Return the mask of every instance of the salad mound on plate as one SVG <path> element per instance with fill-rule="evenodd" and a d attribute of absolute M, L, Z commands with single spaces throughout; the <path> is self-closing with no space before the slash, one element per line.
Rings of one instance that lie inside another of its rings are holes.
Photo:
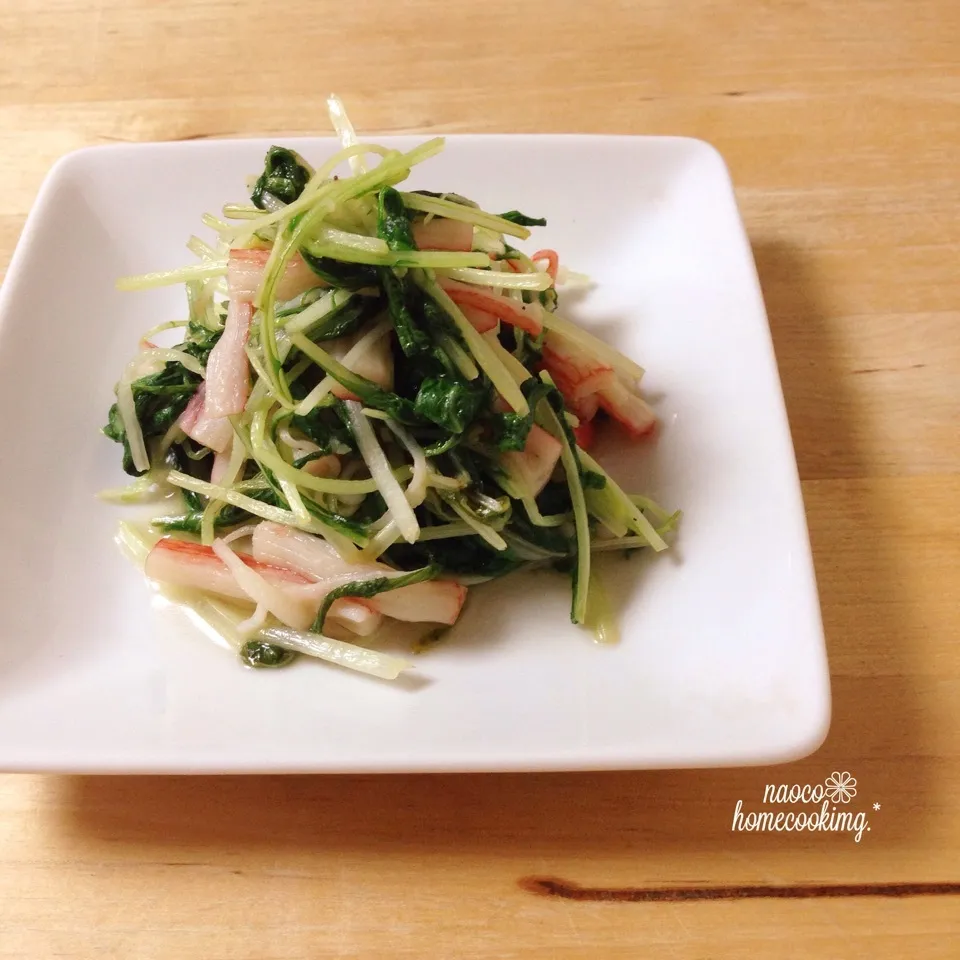
<path fill-rule="evenodd" d="M 394 677 L 409 664 L 368 645 L 393 619 L 445 627 L 457 621 L 471 586 L 520 569 L 553 564 L 572 577 L 571 619 L 606 637 L 611 631 L 591 558 L 597 551 L 667 548 L 665 537 L 677 521 L 649 500 L 624 491 L 588 453 L 598 417 L 606 416 L 631 440 L 650 435 L 656 419 L 638 390 L 642 368 L 557 312 L 557 288 L 574 278 L 549 248 L 527 255 L 515 246 L 544 222 L 514 210 L 495 216 L 459 194 L 397 189 L 412 169 L 444 148 L 438 137 L 406 153 L 357 140 L 337 98 L 330 98 L 331 115 L 344 147 L 316 168 L 292 149 L 271 147 L 246 203 L 225 205 L 222 217 L 203 216 L 216 241 L 188 240 L 198 262 L 178 270 L 118 280 L 126 291 L 184 282 L 189 316 L 148 330 L 119 380 L 104 434 L 122 445 L 123 469 L 139 479 L 106 497 L 130 503 L 162 496 L 167 510 L 147 523 L 122 522 L 119 539 L 152 579 L 233 643 L 250 666 L 279 666 L 302 652 L 382 677 Z"/>

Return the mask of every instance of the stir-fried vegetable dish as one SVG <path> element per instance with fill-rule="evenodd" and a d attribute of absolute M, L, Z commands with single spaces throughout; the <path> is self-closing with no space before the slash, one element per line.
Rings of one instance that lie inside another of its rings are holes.
<path fill-rule="evenodd" d="M 331 114 L 344 147 L 316 167 L 291 149 L 270 147 L 261 174 L 249 183 L 249 199 L 202 218 L 216 240 L 189 239 L 197 263 L 169 272 L 122 279 L 117 286 L 128 291 L 184 283 L 187 316 L 146 332 L 120 379 L 104 433 L 122 447 L 123 469 L 138 479 L 106 497 L 131 502 L 163 495 L 163 516 L 121 524 L 120 540 L 144 564 L 145 572 L 232 641 L 250 666 L 281 666 L 301 652 L 387 678 L 397 676 L 407 663 L 374 647 L 393 619 L 445 627 L 457 622 L 469 590 L 482 604 L 482 582 L 534 566 L 554 566 L 570 578 L 572 622 L 605 631 L 591 559 L 600 551 L 662 550 L 677 517 L 622 489 L 588 453 L 600 420 L 636 441 L 654 431 L 655 415 L 639 393 L 641 367 L 558 312 L 558 289 L 572 278 L 551 248 L 527 254 L 519 248 L 544 221 L 513 210 L 494 215 L 459 193 L 403 190 L 409 171 L 443 149 L 441 137 L 404 152 L 357 140 L 338 100 L 331 98 Z"/>

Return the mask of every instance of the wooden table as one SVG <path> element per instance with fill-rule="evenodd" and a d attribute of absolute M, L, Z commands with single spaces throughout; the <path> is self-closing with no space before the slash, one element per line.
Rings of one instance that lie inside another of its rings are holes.
<path fill-rule="evenodd" d="M 960 656 L 958 499 L 960 495 L 960 6 L 953 0 L 874 0 L 732 3 L 649 0 L 490 5 L 414 0 L 404 3 L 149 3 L 144 0 L 0 0 L 0 269 L 5 266 L 42 177 L 58 155 L 86 144 L 324 130 L 323 95 L 336 88 L 364 132 L 559 131 L 687 134 L 714 142 L 731 167 L 763 282 L 802 476 L 832 664 L 835 721 L 818 754 L 788 767 L 736 771 L 505 776 L 218 778 L 0 777 L 0 958 L 298 959 L 331 957 L 608 958 L 944 958 L 960 956 Z M 833 771 L 853 773 L 872 828 L 858 844 L 848 834 L 731 833 L 736 801 L 757 808 L 766 783 L 820 783 Z M 693 889 L 695 902 L 662 900 L 664 886 Z M 920 883 L 892 898 L 867 884 Z M 757 886 L 774 885 L 784 897 L 754 899 Z M 730 899 L 702 900 L 719 887 Z"/>

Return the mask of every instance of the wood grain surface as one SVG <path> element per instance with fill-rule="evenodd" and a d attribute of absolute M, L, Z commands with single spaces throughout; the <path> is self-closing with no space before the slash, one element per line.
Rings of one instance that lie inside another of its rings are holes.
<path fill-rule="evenodd" d="M 731 166 L 766 297 L 801 472 L 831 658 L 835 719 L 826 745 L 805 762 L 769 769 L 564 775 L 232 778 L 0 777 L 0 958 L 304 960 L 308 958 L 811 958 L 954 958 L 960 956 L 960 451 L 960 5 L 954 0 L 747 0 L 635 0 L 498 5 L 409 0 L 403 4 L 290 0 L 283 4 L 123 0 L 0 0 L 0 270 L 5 266 L 42 178 L 58 156 L 77 147 L 106 142 L 312 132 L 325 127 L 323 95 L 335 88 L 364 132 L 542 131 L 685 134 L 714 142 Z M 859 843 L 844 833 L 731 832 L 736 802 L 758 809 L 767 783 L 818 783 L 834 771 L 851 771 L 871 826 Z"/>

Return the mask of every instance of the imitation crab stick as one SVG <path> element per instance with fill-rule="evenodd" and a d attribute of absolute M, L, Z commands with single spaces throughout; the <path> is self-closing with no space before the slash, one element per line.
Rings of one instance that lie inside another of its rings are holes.
<path fill-rule="evenodd" d="M 210 417 L 205 411 L 206 385 L 202 381 L 178 420 L 178 424 L 185 434 L 196 442 L 218 453 L 222 453 L 229 447 L 233 434 L 233 429 L 228 417 Z"/>
<path fill-rule="evenodd" d="M 473 235 L 473 228 L 472 224 L 435 216 L 432 220 L 415 222 L 412 227 L 412 232 L 415 243 L 420 250 L 456 251 L 472 251 Z"/>
<path fill-rule="evenodd" d="M 258 525 L 253 536 L 253 557 L 270 564 L 279 563 L 317 580 L 354 575 L 358 578 L 395 573 L 390 568 L 378 563 L 351 565 L 342 560 L 335 550 L 324 539 L 275 523 L 265 522 Z M 457 619 L 466 597 L 467 588 L 453 581 L 431 580 L 402 587 L 370 597 L 366 602 L 375 610 L 399 620 L 453 624 Z"/>
<path fill-rule="evenodd" d="M 212 420 L 242 413 L 250 391 L 249 363 L 245 350 L 253 312 L 251 304 L 243 301 L 230 300 L 222 334 L 211 352 L 207 363 L 204 414 Z"/>
<path fill-rule="evenodd" d="M 261 284 L 270 253 L 269 249 L 232 249 L 229 254 L 227 278 L 231 299 L 253 301 Z M 277 285 L 275 295 L 278 301 L 289 300 L 310 289 L 329 285 L 315 274 L 298 254 L 289 260 L 283 275 Z"/>
<path fill-rule="evenodd" d="M 541 313 L 542 309 L 538 303 L 528 304 L 499 295 L 488 290 L 447 278 L 439 278 L 439 285 L 459 307 L 469 306 L 490 314 L 516 327 L 533 336 L 538 336 L 543 328 Z"/>

